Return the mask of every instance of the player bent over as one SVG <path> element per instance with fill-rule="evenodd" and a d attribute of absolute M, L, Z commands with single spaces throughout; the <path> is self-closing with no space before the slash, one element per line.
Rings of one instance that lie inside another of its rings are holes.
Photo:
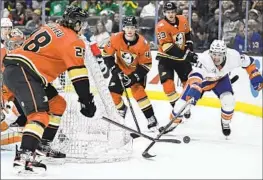
<path fill-rule="evenodd" d="M 4 149 L 9 147 L 9 145 L 14 144 L 21 142 L 21 128 L 17 127 L 17 126 L 23 127 L 26 122 L 26 118 L 21 111 L 21 108 L 17 101 L 14 97 L 12 92 L 4 85 L 1 88 L 1 123 L 0 127 L 1 131 L 1 145 Z M 13 28 L 12 23 L 9 18 L 1 18 L 1 40 L 2 38 L 1 47 L 1 69 L 3 73 L 4 69 L 2 65 L 2 60 L 4 56 L 12 50 L 17 48 L 21 46 L 25 39 L 24 33 L 17 28 Z"/>
<path fill-rule="evenodd" d="M 174 79 L 174 73 L 175 71 L 184 87 L 188 78 L 188 74 L 191 72 L 192 68 L 191 62 L 196 62 L 197 56 L 193 51 L 193 42 L 191 39 L 191 33 L 188 21 L 183 15 L 177 15 L 176 12 L 177 8 L 174 2 L 166 2 L 164 5 L 164 14 L 165 18 L 158 22 L 156 26 L 156 34 L 159 44 L 158 52 L 156 59 L 159 60 L 158 67 L 159 74 L 162 86 L 165 93 L 173 108 L 180 96 L 176 90 Z M 190 110 L 185 115 L 186 119 L 190 117 Z"/>
<path fill-rule="evenodd" d="M 21 128 L 17 127 L 24 127 L 26 123 L 27 119 L 23 112 L 21 107 L 14 95 L 5 85 L 3 85 L 2 92 L 3 115 L 1 119 L 1 145 L 7 145 L 15 143 L 21 142 L 22 133 L 21 132 Z M 53 140 L 58 129 L 59 125 L 60 119 L 64 112 L 66 107 L 66 103 L 64 99 L 60 96 L 58 94 L 55 88 L 49 83 L 47 87 L 44 88 L 48 98 L 49 106 L 49 125 L 45 130 L 42 138 L 37 149 L 39 154 L 50 157 L 57 158 L 61 158 L 65 157 L 65 154 L 51 149 L 50 144 Z M 9 34 L 5 34 L 4 48 L 5 48 L 7 54 L 13 50 L 18 48 L 24 43 L 25 39 L 24 33 L 17 28 L 13 28 Z M 60 108 L 55 107 L 53 102 L 60 102 Z M 4 71 L 4 67 L 2 70 Z"/>
<path fill-rule="evenodd" d="M 148 43 L 143 36 L 139 35 L 136 31 L 137 25 L 137 19 L 133 16 L 128 16 L 124 18 L 123 25 L 123 32 L 116 33 L 112 35 L 108 44 L 104 48 L 103 52 L 103 56 L 105 63 L 111 71 L 112 75 L 109 85 L 109 89 L 111 93 L 114 102 L 121 116 L 125 118 L 127 107 L 124 102 L 121 96 L 122 96 L 124 90 L 122 87 L 119 75 L 121 75 L 125 88 L 131 88 L 132 95 L 135 98 L 148 121 L 148 129 L 152 130 L 156 129 L 158 123 L 153 110 L 150 100 L 149 100 L 145 91 L 146 81 L 146 76 L 150 69 L 152 64 L 152 60 L 150 52 L 150 47 Z M 116 55 L 116 64 L 115 61 L 115 53 Z"/>
<path fill-rule="evenodd" d="M 187 86 L 181 98 L 173 109 L 172 114 L 173 118 L 175 116 L 182 105 L 190 98 L 194 98 L 194 106 L 200 98 L 202 92 L 210 91 L 211 90 L 217 95 L 221 102 L 221 121 L 222 131 L 225 136 L 229 136 L 231 133 L 230 124 L 234 111 L 235 103 L 234 94 L 230 80 L 228 74 L 234 69 L 238 67 L 244 68 L 247 72 L 249 76 L 250 81 L 252 85 L 255 90 L 260 91 L 263 87 L 263 80 L 262 76 L 259 71 L 255 66 L 253 58 L 243 54 L 239 54 L 236 50 L 232 49 L 226 47 L 225 43 L 221 40 L 214 40 L 211 45 L 209 50 L 204 52 L 199 56 L 197 66 L 193 67 L 193 71 L 189 74 L 189 78 L 187 82 Z M 173 123 L 170 129 L 177 125 L 177 123 Z"/>
<path fill-rule="evenodd" d="M 12 91 L 23 109 L 28 121 L 23 131 L 21 146 L 19 152 L 17 150 L 13 166 L 20 172 L 26 171 L 30 173 L 36 173 L 46 170 L 46 165 L 34 159 L 35 152 L 41 139 L 49 138 L 55 134 L 56 127 L 59 122 L 58 116 L 64 111 L 65 105 L 64 99 L 59 96 L 54 96 L 49 104 L 47 94 L 45 91 L 45 87 L 62 73 L 67 70 L 74 87 L 78 95 L 81 106 L 80 112 L 85 116 L 89 117 L 93 117 L 96 111 L 96 107 L 93 100 L 93 96 L 90 92 L 90 87 L 88 73 L 84 63 L 85 42 L 79 38 L 78 34 L 86 20 L 87 14 L 81 8 L 69 6 L 65 11 L 62 20 L 60 24 L 52 23 L 43 26 L 37 31 L 32 34 L 25 42 L 22 47 L 13 51 L 4 58 L 5 71 L 3 73 L 5 85 Z M 49 121 L 49 111 L 56 112 L 53 117 L 54 119 Z M 50 129 L 49 134 L 44 132 L 46 128 Z"/>

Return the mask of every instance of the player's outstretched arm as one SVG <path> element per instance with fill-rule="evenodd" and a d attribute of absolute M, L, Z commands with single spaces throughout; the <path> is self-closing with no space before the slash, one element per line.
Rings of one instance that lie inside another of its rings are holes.
<path fill-rule="evenodd" d="M 255 62 L 254 58 L 251 57 L 246 55 L 241 55 L 241 63 L 243 68 L 245 68 L 249 76 L 250 81 L 254 89 L 260 91 L 263 87 L 263 79 L 261 74 L 257 68 L 255 64 Z"/>

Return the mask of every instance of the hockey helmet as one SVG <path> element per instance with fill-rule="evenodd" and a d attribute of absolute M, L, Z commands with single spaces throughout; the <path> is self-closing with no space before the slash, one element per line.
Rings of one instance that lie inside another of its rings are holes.
<path fill-rule="evenodd" d="M 76 24 L 78 23 L 82 26 L 86 24 L 87 22 L 88 15 L 84 10 L 79 7 L 73 6 L 68 6 L 66 10 L 63 15 L 63 18 L 61 22 L 62 25 L 71 29 L 78 33 L 75 29 Z"/>
<path fill-rule="evenodd" d="M 124 17 L 123 23 L 123 27 L 128 26 L 133 26 L 137 27 L 137 21 L 135 17 L 133 16 L 128 16 Z"/>
<path fill-rule="evenodd" d="M 172 10 L 176 11 L 177 9 L 177 8 L 174 2 L 166 2 L 164 5 L 163 9 L 164 13 L 166 11 Z"/>
<path fill-rule="evenodd" d="M 220 65 L 225 59 L 227 50 L 227 46 L 225 44 L 223 40 L 214 40 L 210 46 L 209 53 L 213 60 L 216 65 Z"/>

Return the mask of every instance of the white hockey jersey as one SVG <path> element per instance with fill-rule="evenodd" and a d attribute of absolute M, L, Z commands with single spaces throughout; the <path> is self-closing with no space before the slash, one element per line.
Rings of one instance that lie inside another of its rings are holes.
<path fill-rule="evenodd" d="M 210 55 L 209 54 L 209 50 L 207 50 L 200 54 L 198 58 L 198 63 L 193 68 L 193 70 L 191 74 L 198 74 L 198 75 L 203 77 L 203 80 L 208 81 L 217 81 L 229 73 L 234 69 L 240 67 L 246 68 L 247 67 L 252 63 L 253 63 L 253 59 L 246 55 L 242 54 L 242 55 L 237 51 L 233 49 L 227 48 L 226 59 L 226 61 L 222 69 L 218 69 L 214 63 Z"/>

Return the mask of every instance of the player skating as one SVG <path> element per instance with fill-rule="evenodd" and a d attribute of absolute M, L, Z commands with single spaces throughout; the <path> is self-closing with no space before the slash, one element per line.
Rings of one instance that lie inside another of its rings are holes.
<path fill-rule="evenodd" d="M 152 64 L 152 59 L 150 50 L 150 46 L 143 36 L 139 35 L 136 31 L 137 27 L 137 22 L 135 16 L 128 16 L 124 18 L 123 25 L 123 31 L 112 35 L 109 42 L 105 47 L 103 52 L 103 56 L 105 63 L 111 71 L 112 75 L 109 85 L 109 89 L 111 93 L 114 102 L 120 114 L 121 114 L 124 118 L 127 110 L 127 107 L 121 97 L 124 91 L 121 84 L 122 80 L 125 88 L 131 88 L 132 95 L 138 103 L 140 108 L 144 114 L 148 121 L 148 129 L 152 130 L 156 129 L 158 123 L 153 110 L 150 100 L 149 100 L 145 91 L 146 81 L 146 76 L 150 69 Z M 116 64 L 115 61 L 115 53 L 116 55 Z M 121 81 L 120 79 L 120 74 L 121 75 Z"/>
<path fill-rule="evenodd" d="M 53 99 L 52 103 L 48 103 L 48 98 L 44 88 L 62 73 L 67 70 L 74 87 L 79 97 L 79 101 L 81 105 L 81 112 L 84 116 L 93 117 L 96 109 L 90 89 L 88 74 L 87 70 L 84 64 L 84 59 L 85 43 L 78 35 L 86 21 L 87 15 L 81 8 L 69 6 L 66 10 L 60 25 L 55 23 L 48 24 L 42 27 L 28 38 L 21 48 L 14 50 L 4 58 L 5 71 L 4 72 L 4 83 L 14 94 L 22 105 L 24 113 L 27 116 L 28 122 L 24 128 L 20 150 L 16 151 L 16 156 L 14 162 L 14 167 L 20 172 L 25 171 L 35 173 L 46 170 L 46 165 L 34 159 L 35 152 L 43 135 L 45 135 L 44 130 L 49 127 L 58 126 L 60 119 L 55 115 L 60 115 L 64 110 L 66 105 L 64 99 L 57 96 Z M 53 110 L 59 113 L 54 113 L 54 121 L 49 121 L 48 111 Z M 54 128 L 54 131 L 47 133 L 46 136 L 55 136 L 57 128 Z"/>
<path fill-rule="evenodd" d="M 211 45 L 209 50 L 206 51 L 199 55 L 198 62 L 195 68 L 194 66 L 192 71 L 189 75 L 186 88 L 181 97 L 176 104 L 172 112 L 171 117 L 172 118 L 177 115 L 178 109 L 186 103 L 190 98 L 194 98 L 194 106 L 200 98 L 202 93 L 208 91 L 212 90 L 217 96 L 220 100 L 221 104 L 221 123 L 222 131 L 225 136 L 229 136 L 231 133 L 230 123 L 234 112 L 235 103 L 234 94 L 231 82 L 229 78 L 229 73 L 234 69 L 240 67 L 244 68 L 247 72 L 249 76 L 250 81 L 252 85 L 255 90 L 260 91 L 263 87 L 263 79 L 261 74 L 254 64 L 254 59 L 251 57 L 240 53 L 233 49 L 227 48 L 223 40 L 214 40 Z M 175 120 L 171 127 L 166 131 L 168 132 L 179 124 Z"/>
<path fill-rule="evenodd" d="M 159 60 L 158 69 L 161 82 L 164 91 L 167 96 L 172 108 L 180 97 L 176 90 L 174 79 L 174 73 L 175 71 L 184 87 L 188 78 L 188 74 L 191 72 L 192 68 L 191 62 L 196 62 L 197 55 L 193 51 L 193 42 L 191 38 L 191 33 L 188 21 L 183 15 L 176 15 L 177 8 L 174 2 L 166 2 L 164 5 L 164 14 L 165 18 L 158 22 L 156 26 L 156 35 L 158 39 L 159 45 L 158 51 L 156 59 Z M 190 118 L 190 111 L 185 113 L 185 117 Z"/>

